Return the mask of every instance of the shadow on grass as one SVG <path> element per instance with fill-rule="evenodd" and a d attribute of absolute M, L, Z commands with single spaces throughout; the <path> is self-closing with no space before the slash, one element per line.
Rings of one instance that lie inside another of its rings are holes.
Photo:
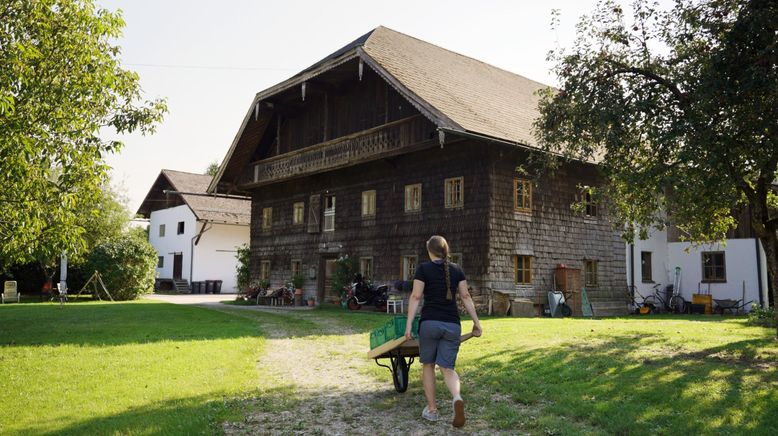
<path fill-rule="evenodd" d="M 531 404 L 542 403 L 545 411 L 585 423 L 615 434 L 701 434 L 726 433 L 778 434 L 778 363 L 773 355 L 766 360 L 758 350 L 775 345 L 772 338 L 745 340 L 692 352 L 678 352 L 661 348 L 665 340 L 655 336 L 630 336 L 613 337 L 595 344 L 569 344 L 548 349 L 516 350 L 483 356 L 469 363 L 475 367 L 470 373 L 474 384 L 504 394 L 517 403 Z"/>

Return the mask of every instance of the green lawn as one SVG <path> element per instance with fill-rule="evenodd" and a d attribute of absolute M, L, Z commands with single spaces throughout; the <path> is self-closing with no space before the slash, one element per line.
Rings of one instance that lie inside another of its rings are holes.
<path fill-rule="evenodd" d="M 252 404 L 269 404 L 262 399 L 275 389 L 272 378 L 258 377 L 257 366 L 263 354 L 263 329 L 282 328 L 295 337 L 337 342 L 337 336 L 320 333 L 322 318 L 349 326 L 367 346 L 369 331 L 386 320 L 386 314 L 350 313 L 333 308 L 282 314 L 239 311 L 238 316 L 197 308 L 145 302 L 126 303 L 31 304 L 0 306 L 0 405 L 0 433 L 54 433 L 123 434 L 218 433 L 224 420 L 238 421 Z M 484 319 L 485 336 L 462 345 L 458 365 L 469 407 L 498 430 L 536 434 L 778 434 L 778 344 L 771 329 L 747 326 L 742 318 L 649 316 L 599 320 L 567 319 Z M 409 394 L 386 396 L 388 403 L 365 406 L 380 408 L 379 413 L 392 413 L 394 401 L 407 401 L 408 395 L 421 396 L 420 365 L 413 364 Z M 389 372 L 367 360 L 353 369 L 373 376 L 390 386 Z M 290 391 L 273 394 L 290 402 Z"/>
<path fill-rule="evenodd" d="M 13 304 L 0 306 L 0 434 L 82 433 L 93 434 L 169 434 L 214 433 L 223 420 L 236 417 L 235 412 L 224 400 L 245 395 L 256 388 L 256 359 L 263 347 L 263 339 L 255 323 L 228 315 L 203 309 L 140 301 L 128 303 Z"/>

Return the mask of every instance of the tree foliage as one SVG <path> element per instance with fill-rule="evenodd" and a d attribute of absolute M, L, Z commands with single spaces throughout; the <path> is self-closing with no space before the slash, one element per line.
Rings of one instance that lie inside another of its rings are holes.
<path fill-rule="evenodd" d="M 215 160 L 209 164 L 205 171 L 205 174 L 210 176 L 215 177 L 218 172 L 220 167 L 219 162 Z"/>
<path fill-rule="evenodd" d="M 0 186 L 0 262 L 15 263 L 34 261 L 49 262 L 63 251 L 73 254 L 84 252 L 89 242 L 82 217 L 85 210 L 93 211 L 101 206 L 101 188 L 107 181 L 107 167 L 104 157 L 121 149 L 122 142 L 103 139 L 100 135 L 104 128 L 111 128 L 120 134 L 136 131 L 149 134 L 167 109 L 163 100 L 143 101 L 137 74 L 121 68 L 116 41 L 124 24 L 120 14 L 97 8 L 91 0 L 3 0 L 0 4 Z"/>
<path fill-rule="evenodd" d="M 775 292 L 778 292 L 778 202 L 773 185 L 778 172 L 778 2 L 765 0 L 677 0 L 672 10 L 660 10 L 654 2 L 636 0 L 629 15 L 613 1 L 602 1 L 593 13 L 579 21 L 577 39 L 571 50 L 554 50 L 549 55 L 561 84 L 560 89 L 545 91 L 540 105 L 541 117 L 536 123 L 537 135 L 547 151 L 579 159 L 598 161 L 607 182 L 597 194 L 608 200 L 613 215 L 628 241 L 637 234 L 645 237 L 652 227 L 664 227 L 668 218 L 693 242 L 721 240 L 736 224 L 732 211 L 750 210 L 752 227 L 765 248 Z"/>
<path fill-rule="evenodd" d="M 119 300 L 129 300 L 134 299 L 143 294 L 153 292 L 156 271 L 157 257 L 156 251 L 145 238 L 145 232 L 141 229 L 134 229 L 101 243 L 90 253 L 85 269 L 85 275 L 91 275 L 95 270 L 100 272 L 106 286 L 114 299 Z"/>

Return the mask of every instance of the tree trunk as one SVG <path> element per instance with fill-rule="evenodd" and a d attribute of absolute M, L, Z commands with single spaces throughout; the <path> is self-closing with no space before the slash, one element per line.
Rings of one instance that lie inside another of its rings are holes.
<path fill-rule="evenodd" d="M 778 234 L 774 231 L 768 231 L 766 235 L 760 236 L 760 240 L 764 249 L 768 272 L 768 278 L 772 287 L 773 303 L 773 307 L 778 306 Z M 776 328 L 776 335 L 778 338 L 778 311 L 777 309 L 775 318 Z"/>

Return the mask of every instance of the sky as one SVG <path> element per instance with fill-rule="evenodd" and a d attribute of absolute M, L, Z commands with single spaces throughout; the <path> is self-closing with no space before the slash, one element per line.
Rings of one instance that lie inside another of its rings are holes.
<path fill-rule="evenodd" d="M 162 168 L 202 173 L 209 163 L 223 159 L 256 93 L 291 76 L 377 26 L 382 25 L 552 86 L 557 83 L 550 71 L 552 65 L 545 60 L 548 51 L 559 46 L 570 47 L 575 37 L 575 26 L 580 16 L 593 10 L 597 0 L 495 1 L 490 0 L 448 1 L 348 1 L 148 0 L 97 0 L 99 5 L 110 10 L 121 9 L 127 26 L 118 42 L 124 67 L 138 72 L 146 98 L 165 97 L 170 111 L 152 136 L 128 135 L 121 138 L 126 144 L 121 152 L 108 157 L 114 185 L 128 197 L 130 210 L 135 212 Z M 561 11 L 561 25 L 554 31 L 551 27 L 552 9 Z"/>

